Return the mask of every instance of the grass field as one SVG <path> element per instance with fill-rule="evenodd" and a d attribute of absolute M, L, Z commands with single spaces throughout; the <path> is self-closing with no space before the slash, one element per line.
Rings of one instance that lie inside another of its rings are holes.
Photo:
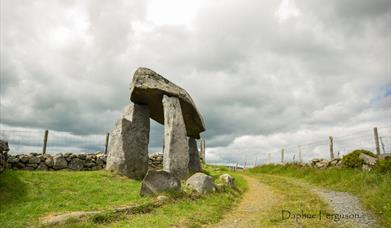
<path fill-rule="evenodd" d="M 253 168 L 247 172 L 254 174 L 271 174 L 302 179 L 306 182 L 337 191 L 349 192 L 357 196 L 363 205 L 374 214 L 382 225 L 389 227 L 391 223 L 391 176 L 388 174 L 381 174 L 374 172 L 370 172 L 348 169 L 315 169 L 308 167 L 300 167 L 293 165 L 287 165 L 283 166 L 279 165 L 266 165 Z"/>
<path fill-rule="evenodd" d="M 24 227 L 38 224 L 38 219 L 49 214 L 56 214 L 73 211 L 96 210 L 109 210 L 116 206 L 134 204 L 145 204 L 151 202 L 153 197 L 139 197 L 140 182 L 123 177 L 104 171 L 75 172 L 63 171 L 50 172 L 30 171 L 8 171 L 0 175 L 0 227 Z M 236 176 L 237 181 L 240 191 L 235 194 L 231 192 L 209 194 L 196 200 L 187 199 L 166 205 L 153 211 L 149 214 L 127 216 L 122 220 L 101 224 L 90 221 L 80 224 L 72 224 L 72 228 L 79 226 L 85 227 L 109 226 L 138 226 L 142 224 L 150 224 L 168 227 L 174 224 L 184 224 L 191 226 L 215 222 L 220 218 L 225 210 L 232 206 L 234 202 L 240 198 L 240 194 L 245 190 L 246 184 L 240 176 Z M 218 169 L 209 169 L 210 174 L 216 177 L 223 172 Z"/>

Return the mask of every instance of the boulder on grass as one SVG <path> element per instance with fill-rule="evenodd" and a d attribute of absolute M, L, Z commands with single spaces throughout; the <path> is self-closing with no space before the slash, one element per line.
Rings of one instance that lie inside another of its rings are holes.
<path fill-rule="evenodd" d="M 225 184 L 226 186 L 233 187 L 235 186 L 234 179 L 231 175 L 227 174 L 222 174 L 221 176 L 220 174 L 219 180 Z"/>
<path fill-rule="evenodd" d="M 216 191 L 215 190 L 215 188 L 212 177 L 200 172 L 198 173 L 196 173 L 189 178 L 187 179 L 186 184 L 187 186 L 201 194 L 212 192 Z"/>
<path fill-rule="evenodd" d="M 165 171 L 159 170 L 160 171 L 153 170 L 149 170 L 143 180 L 140 192 L 140 195 L 144 196 L 149 195 L 156 195 L 161 192 L 168 191 L 180 191 L 181 187 L 180 181 L 171 174 Z"/>

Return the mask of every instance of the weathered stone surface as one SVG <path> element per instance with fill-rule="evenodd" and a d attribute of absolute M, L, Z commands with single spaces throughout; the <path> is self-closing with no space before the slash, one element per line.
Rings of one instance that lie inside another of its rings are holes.
<path fill-rule="evenodd" d="M 197 143 L 196 139 L 190 137 L 188 138 L 189 152 L 189 173 L 191 174 L 202 171 L 201 170 L 201 165 L 200 161 L 199 152 L 197 147 Z"/>
<path fill-rule="evenodd" d="M 68 167 L 73 170 L 81 170 L 84 166 L 84 161 L 80 159 L 76 158 L 73 158 L 69 164 Z"/>
<path fill-rule="evenodd" d="M 164 118 L 164 141 L 163 164 L 163 170 L 164 170 L 170 173 L 180 180 L 188 178 L 189 167 L 188 169 L 189 161 L 189 152 L 188 141 L 187 141 L 185 124 L 183 118 L 181 109 L 179 99 L 175 97 L 169 97 L 163 94 Z"/>
<path fill-rule="evenodd" d="M 162 76 L 151 70 L 146 68 L 138 68 L 133 77 L 130 99 L 135 103 L 149 106 L 151 118 L 162 124 L 164 123 L 164 112 L 162 102 L 163 94 L 172 97 L 177 97 L 180 101 L 182 112 L 186 124 L 187 136 L 195 138 L 200 138 L 200 133 L 205 130 L 204 122 L 193 101 L 189 94 L 185 90 L 171 82 Z"/>
<path fill-rule="evenodd" d="M 41 160 L 40 158 L 35 156 L 31 156 L 30 158 L 29 156 L 28 163 L 31 164 L 39 164 Z"/>
<path fill-rule="evenodd" d="M 108 150 L 107 164 L 106 168 L 131 178 L 142 179 L 145 175 L 148 169 L 148 148 L 150 124 L 148 107 L 131 103 L 124 109 L 124 115 L 117 123 L 110 136 L 110 140 Z"/>
<path fill-rule="evenodd" d="M 234 187 L 235 185 L 234 179 L 231 175 L 227 174 L 223 174 L 219 176 L 219 180 L 225 184 L 226 185 L 230 187 Z"/>
<path fill-rule="evenodd" d="M 48 169 L 47 165 L 43 162 L 41 162 L 36 169 L 37 170 L 42 171 L 44 171 L 48 170 Z"/>
<path fill-rule="evenodd" d="M 8 142 L 4 140 L 0 140 L 0 173 L 7 169 L 8 163 L 7 164 L 8 157 L 8 153 L 9 149 Z"/>
<path fill-rule="evenodd" d="M 58 155 L 53 157 L 53 169 L 57 170 L 67 168 L 68 163 L 64 156 L 62 155 Z"/>
<path fill-rule="evenodd" d="M 210 192 L 212 192 L 215 190 L 213 181 L 212 177 L 200 172 L 191 176 L 186 182 L 187 186 L 188 186 L 192 189 L 202 194 Z"/>
<path fill-rule="evenodd" d="M 161 192 L 168 191 L 180 191 L 181 185 L 180 186 L 180 181 L 171 174 L 162 170 L 158 171 L 153 170 L 149 170 L 142 182 L 141 190 L 140 191 L 140 195 L 144 196 L 149 195 L 155 195 Z"/>
<path fill-rule="evenodd" d="M 53 157 L 49 156 L 51 157 L 46 157 L 45 162 L 45 164 L 49 167 L 53 167 L 54 162 L 53 161 Z"/>
<path fill-rule="evenodd" d="M 27 155 L 21 155 L 19 158 L 19 160 L 23 163 L 27 163 L 30 157 Z"/>
<path fill-rule="evenodd" d="M 370 165 L 372 166 L 376 164 L 377 160 L 378 159 L 371 156 L 367 155 L 363 153 L 362 152 L 359 156 L 359 158 L 363 160 L 365 164 Z"/>

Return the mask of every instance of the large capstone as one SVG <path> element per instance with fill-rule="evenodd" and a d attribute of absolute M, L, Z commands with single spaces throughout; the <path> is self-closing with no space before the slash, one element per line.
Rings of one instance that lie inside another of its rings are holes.
<path fill-rule="evenodd" d="M 197 144 L 196 139 L 190 137 L 188 138 L 189 152 L 189 166 L 188 164 L 189 169 L 189 173 L 193 174 L 194 173 L 199 172 L 201 171 L 201 167 L 199 153 L 197 146 Z"/>
<path fill-rule="evenodd" d="M 189 160 L 188 143 L 186 135 L 186 131 L 181 109 L 179 99 L 175 97 L 169 97 L 165 95 L 163 96 L 164 116 L 165 121 L 164 126 L 164 140 L 163 163 L 163 170 L 164 170 L 172 174 L 176 177 L 181 180 L 187 178 L 189 170 L 188 168 Z"/>
<path fill-rule="evenodd" d="M 140 105 L 131 103 L 125 108 L 123 116 L 117 122 L 115 127 L 112 131 L 110 136 L 106 169 L 110 170 L 135 179 L 143 179 L 148 169 L 148 149 L 150 125 L 149 118 L 149 111 L 147 106 Z"/>
<path fill-rule="evenodd" d="M 180 191 L 181 186 L 180 181 L 171 174 L 167 172 L 160 170 L 159 171 L 153 170 L 149 170 L 147 174 L 143 180 L 140 192 L 140 195 L 144 196 L 149 195 L 155 195 L 161 192 L 168 191 Z"/>
<path fill-rule="evenodd" d="M 159 123 L 164 124 L 164 112 L 162 102 L 163 94 L 172 97 L 176 97 L 179 99 L 186 128 L 186 132 L 189 137 L 200 138 L 200 133 L 205 130 L 204 122 L 193 101 L 189 94 L 183 89 L 152 70 L 145 68 L 138 68 L 134 75 L 131 87 L 131 91 L 130 98 L 134 103 L 147 105 L 150 110 L 150 117 Z"/>

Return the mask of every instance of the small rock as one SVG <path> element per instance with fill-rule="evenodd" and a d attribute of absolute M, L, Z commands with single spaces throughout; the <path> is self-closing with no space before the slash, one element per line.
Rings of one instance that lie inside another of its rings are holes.
<path fill-rule="evenodd" d="M 377 159 L 373 157 L 363 153 L 362 152 L 359 156 L 359 158 L 363 160 L 365 164 L 370 165 L 372 166 L 376 164 L 377 160 Z"/>
<path fill-rule="evenodd" d="M 230 187 L 234 187 L 235 186 L 234 179 L 231 175 L 227 174 L 222 174 L 221 176 L 220 174 L 219 180 L 223 182 L 226 185 Z"/>
<path fill-rule="evenodd" d="M 160 170 L 161 171 L 149 170 L 143 180 L 140 192 L 140 195 L 144 196 L 149 195 L 154 195 L 168 190 L 171 191 L 180 191 L 181 187 L 180 181 L 168 172 Z"/>
<path fill-rule="evenodd" d="M 45 162 L 41 162 L 36 169 L 37 170 L 43 171 L 47 171 L 48 169 L 47 164 L 46 166 Z"/>
<path fill-rule="evenodd" d="M 24 163 L 28 162 L 29 158 L 29 156 L 25 155 L 20 155 L 19 159 L 20 161 L 20 162 Z"/>
<path fill-rule="evenodd" d="M 187 178 L 186 184 L 192 189 L 202 194 L 210 192 L 212 192 L 215 190 L 213 181 L 212 177 L 200 172 L 193 175 L 188 179 Z"/>
<path fill-rule="evenodd" d="M 53 167 L 54 161 L 53 162 L 53 157 L 52 156 L 48 156 L 47 158 L 46 156 L 45 163 L 48 167 Z"/>
<path fill-rule="evenodd" d="M 96 164 L 92 162 L 88 162 L 89 163 L 86 163 L 85 162 L 84 167 L 91 168 L 95 166 L 96 166 Z M 87 162 L 87 160 L 85 161 Z"/>
<path fill-rule="evenodd" d="M 41 160 L 39 159 L 41 158 L 34 156 L 32 156 L 28 159 L 28 163 L 31 164 L 39 164 Z"/>
<path fill-rule="evenodd" d="M 56 170 L 67 168 L 68 162 L 67 164 L 67 160 L 63 157 L 65 156 L 60 155 L 56 155 L 58 156 L 53 157 L 53 168 Z"/>
<path fill-rule="evenodd" d="M 84 166 L 84 161 L 82 160 L 77 158 L 73 158 L 69 164 L 69 168 L 73 170 L 81 170 Z"/>

